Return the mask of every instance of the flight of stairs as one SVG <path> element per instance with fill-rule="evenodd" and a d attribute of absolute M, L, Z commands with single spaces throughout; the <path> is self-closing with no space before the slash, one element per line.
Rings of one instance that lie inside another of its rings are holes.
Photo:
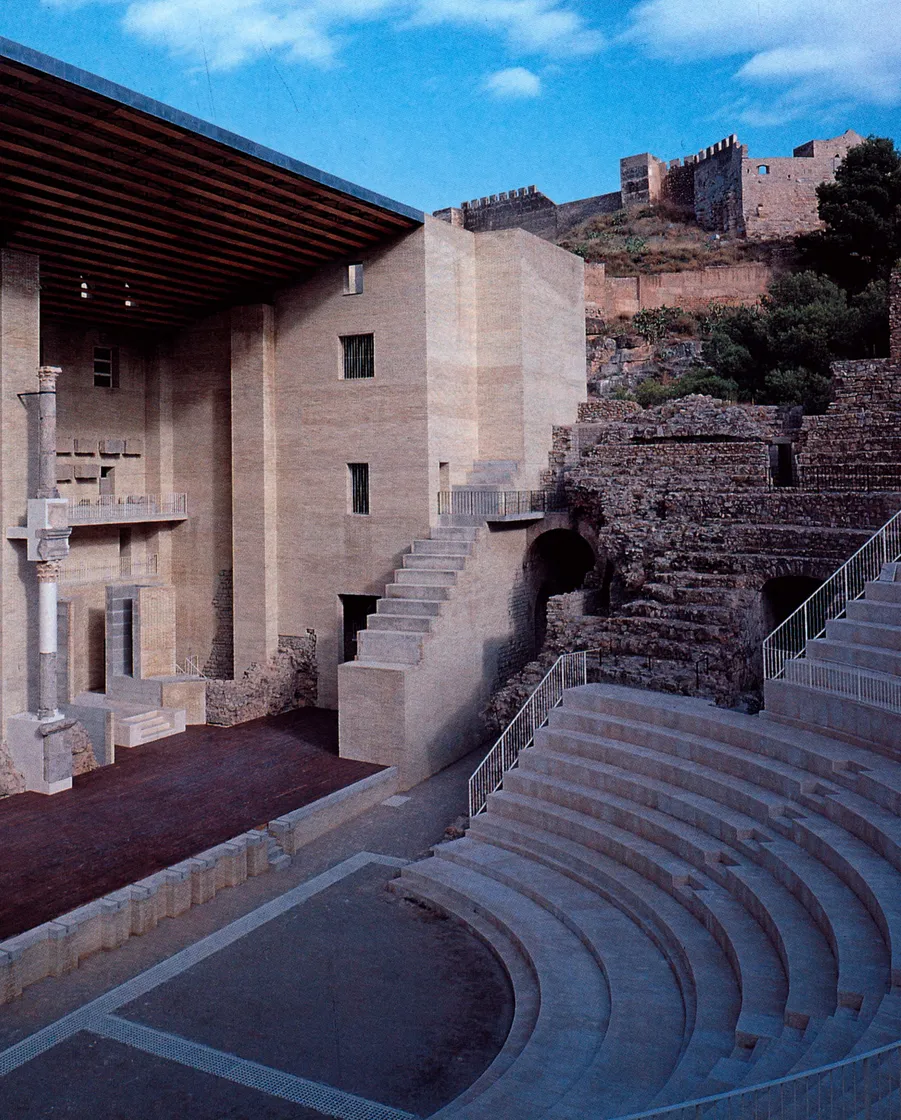
<path fill-rule="evenodd" d="M 395 570 L 393 583 L 387 585 L 384 597 L 378 601 L 376 612 L 368 617 L 366 628 L 358 633 L 357 661 L 380 664 L 417 664 L 422 658 L 425 643 L 434 630 L 442 613 L 443 605 L 453 594 L 459 573 L 464 569 L 478 539 L 479 529 L 474 526 L 433 527 L 430 537 L 414 541 L 410 552 L 403 556 L 403 568 Z"/>
<path fill-rule="evenodd" d="M 901 732 L 866 741 L 859 728 L 862 705 L 839 693 L 796 682 L 792 668 L 767 698 L 780 701 L 760 718 L 722 709 L 702 700 L 603 683 L 570 689 L 463 839 L 437 846 L 432 857 L 404 869 L 392 889 L 459 919 L 490 944 L 509 970 L 519 1018 L 495 1062 L 469 1091 L 435 1115 L 443 1120 L 491 1120 L 499 1116 L 572 1120 L 623 1117 L 790 1077 L 901 1040 Z M 867 1101 L 851 1074 L 823 1075 L 754 1097 L 687 1107 L 677 1117 L 763 1116 L 775 1120 L 871 1120 L 898 1105 L 897 1051 L 869 1060 Z M 886 571 L 808 653 L 810 659 L 888 675 L 901 651 L 901 581 Z M 871 727 L 893 727 L 893 714 L 870 705 Z M 839 713 L 851 706 L 858 732 L 841 731 Z"/>
<path fill-rule="evenodd" d="M 153 709 L 130 715 L 123 715 L 116 713 L 114 727 L 114 741 L 116 746 L 130 748 L 181 733 L 186 728 L 184 711 L 173 709 Z"/>

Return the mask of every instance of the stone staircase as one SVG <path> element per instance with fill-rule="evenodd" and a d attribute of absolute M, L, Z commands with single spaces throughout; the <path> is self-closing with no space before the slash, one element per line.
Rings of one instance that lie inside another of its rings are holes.
<path fill-rule="evenodd" d="M 403 556 L 403 567 L 394 572 L 394 581 L 386 586 L 385 596 L 378 601 L 376 613 L 368 616 L 366 629 L 359 632 L 357 660 L 366 663 L 415 665 L 422 659 L 425 643 L 437 627 L 445 603 L 452 596 L 459 574 L 465 567 L 478 539 L 479 529 L 473 526 L 433 527 L 430 537 L 413 541 L 410 552 Z"/>
<path fill-rule="evenodd" d="M 436 1116 L 446 1120 L 618 1118 L 791 1077 L 901 1040 L 901 731 L 895 713 L 796 678 L 791 668 L 784 678 L 767 684 L 767 711 L 758 718 L 718 708 L 702 700 L 600 683 L 569 690 L 463 839 L 437 846 L 432 857 L 404 869 L 392 889 L 456 917 L 491 944 L 511 974 L 518 1014 L 506 1046 L 479 1081 Z M 886 1077 L 894 1051 L 866 1067 L 875 1095 L 845 1069 L 827 1083 L 832 1097 L 821 1098 L 825 1075 L 790 1083 L 786 1090 L 679 1109 L 675 1118 L 750 1116 L 838 1120 L 882 1117 L 897 1094 L 898 1072 Z M 806 649 L 809 664 L 898 678 L 896 654 L 901 653 L 901 584 L 892 568 Z"/>
<path fill-rule="evenodd" d="M 866 697 L 894 698 L 896 706 L 901 700 L 901 564 L 885 564 L 879 580 L 867 583 L 863 597 L 847 603 L 843 617 L 827 621 L 825 636 L 806 642 L 805 657 L 786 662 L 784 676 L 765 683 L 766 712 L 798 727 L 823 728 L 845 740 L 890 750 L 901 748 L 901 712 L 866 702 Z"/>
<path fill-rule="evenodd" d="M 106 716 L 112 721 L 112 743 L 114 747 L 131 748 L 184 732 L 186 728 L 186 710 L 166 707 L 154 708 L 141 703 L 112 698 L 106 693 L 86 692 L 77 695 L 70 707 L 81 719 L 93 710 Z"/>

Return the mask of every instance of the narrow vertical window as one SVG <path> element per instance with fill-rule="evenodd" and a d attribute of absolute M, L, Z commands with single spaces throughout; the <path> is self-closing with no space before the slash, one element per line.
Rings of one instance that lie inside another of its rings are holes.
<path fill-rule="evenodd" d="M 349 512 L 356 514 L 368 515 L 370 511 L 369 463 L 348 463 L 349 502 Z"/>
<path fill-rule="evenodd" d="M 374 377 L 374 338 L 373 334 L 341 336 L 343 355 L 343 379 L 370 379 Z"/>
<path fill-rule="evenodd" d="M 112 347 L 94 346 L 93 351 L 93 374 L 95 387 L 118 388 L 119 384 L 118 348 Z"/>
<path fill-rule="evenodd" d="M 362 294 L 364 289 L 363 284 L 363 263 L 350 263 L 346 267 L 344 294 L 349 295 Z"/>

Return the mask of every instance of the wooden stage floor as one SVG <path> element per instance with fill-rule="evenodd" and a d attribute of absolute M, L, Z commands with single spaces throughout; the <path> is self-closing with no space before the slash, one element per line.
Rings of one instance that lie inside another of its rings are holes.
<path fill-rule="evenodd" d="M 319 709 L 302 709 L 228 728 L 196 726 L 183 733 L 132 749 L 117 749 L 117 763 L 74 779 L 72 790 L 52 796 L 28 793 L 0 800 L 0 940 L 13 936 L 366 777 L 383 767 L 337 758 L 337 713 Z"/>

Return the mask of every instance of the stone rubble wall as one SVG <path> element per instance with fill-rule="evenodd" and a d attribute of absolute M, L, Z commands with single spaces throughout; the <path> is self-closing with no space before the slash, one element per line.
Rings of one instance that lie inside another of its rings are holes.
<path fill-rule="evenodd" d="M 280 636 L 278 651 L 266 666 L 253 663 L 239 680 L 208 680 L 207 685 L 207 723 L 220 726 L 230 726 L 285 711 L 315 705 L 317 693 L 316 635 L 309 630 L 306 636 Z"/>

